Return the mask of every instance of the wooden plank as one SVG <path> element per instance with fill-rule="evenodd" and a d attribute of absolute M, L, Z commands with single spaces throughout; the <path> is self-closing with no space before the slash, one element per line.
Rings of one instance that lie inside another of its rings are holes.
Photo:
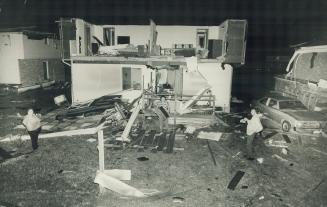
<path fill-rule="evenodd" d="M 137 189 L 133 187 L 128 185 L 121 181 L 117 179 L 107 175 L 104 173 L 99 172 L 96 176 L 94 182 L 100 184 L 98 185 L 109 189 L 120 194 L 127 196 L 133 197 L 137 197 L 141 198 L 142 197 L 146 197 L 146 195 L 144 193 Z"/>
<path fill-rule="evenodd" d="M 236 187 L 244 175 L 246 173 L 242 171 L 237 171 L 237 172 L 228 185 L 228 187 L 226 188 L 233 190 L 235 190 Z"/>
<path fill-rule="evenodd" d="M 81 135 L 88 135 L 97 133 L 98 129 L 98 127 L 94 127 L 94 128 L 81 129 L 65 131 L 50 133 L 39 134 L 39 139 L 46 138 L 63 137 Z M 8 137 L 9 138 L 7 138 L 0 140 L 0 142 L 6 142 L 18 140 L 29 140 L 31 136 L 27 135 L 22 135 L 24 136 L 17 137 L 13 139 Z"/>
<path fill-rule="evenodd" d="M 215 166 L 217 166 L 216 160 L 213 152 L 210 146 L 210 144 L 208 140 L 205 141 L 207 141 L 207 145 L 212 159 Z"/>
<path fill-rule="evenodd" d="M 135 109 L 134 110 L 123 132 L 121 137 L 121 141 L 125 141 L 129 142 L 131 140 L 127 137 L 129 137 L 129 134 L 134 123 L 143 105 L 143 100 L 142 97 L 139 103 Z"/>

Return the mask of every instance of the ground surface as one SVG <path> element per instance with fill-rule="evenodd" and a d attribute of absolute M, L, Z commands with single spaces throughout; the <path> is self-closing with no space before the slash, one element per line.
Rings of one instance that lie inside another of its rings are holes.
<path fill-rule="evenodd" d="M 98 185 L 93 183 L 98 165 L 98 159 L 97 142 L 88 142 L 88 138 L 96 138 L 96 136 L 83 136 L 41 139 L 39 149 L 31 154 L 30 142 L 17 141 L 8 143 L 0 143 L 0 147 L 7 152 L 11 152 L 14 158 L 6 159 L 0 156 L 0 206 L 120 206 L 236 206 L 327 206 L 327 199 L 325 195 L 327 191 L 327 165 L 325 161 L 327 157 L 327 138 L 288 135 L 292 143 L 287 143 L 287 154 L 282 154 L 282 148 L 265 146 L 269 139 L 285 144 L 281 135 L 270 130 L 266 130 L 262 138 L 258 138 L 255 143 L 257 158 L 264 158 L 261 164 L 257 161 L 250 161 L 244 158 L 245 150 L 245 140 L 242 133 L 244 126 L 238 124 L 240 116 L 219 116 L 232 127 L 228 128 L 219 126 L 215 130 L 230 132 L 229 136 L 225 136 L 219 141 L 209 141 L 217 164 L 215 167 L 206 141 L 194 138 L 189 140 L 183 138 L 176 140 L 175 147 L 182 147 L 185 151 L 176 151 L 170 155 L 163 152 L 152 153 L 148 150 L 140 151 L 130 148 L 123 150 L 105 149 L 105 159 L 106 169 L 130 169 L 132 173 L 132 180 L 125 182 L 139 189 L 146 190 L 156 189 L 161 192 L 158 195 L 144 199 L 128 199 L 108 190 L 103 194 L 99 194 Z M 14 127 L 21 122 L 15 116 L 14 111 L 1 110 L 1 137 L 15 133 Z M 238 170 L 246 172 L 234 190 L 229 190 L 227 186 Z M 144 156 L 150 159 L 146 161 L 138 161 L 137 158 Z M 109 133 L 105 132 L 105 138 L 110 138 Z"/>

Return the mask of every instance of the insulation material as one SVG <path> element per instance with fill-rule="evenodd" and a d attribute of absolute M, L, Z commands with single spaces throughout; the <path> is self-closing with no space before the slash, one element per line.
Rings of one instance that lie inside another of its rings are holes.
<path fill-rule="evenodd" d="M 106 95 L 117 92 L 122 91 L 122 72 L 121 65 L 117 64 L 72 64 L 72 99 L 73 103 L 83 102 Z"/>
<path fill-rule="evenodd" d="M 317 82 L 321 79 L 323 79 L 327 80 L 327 72 L 326 68 L 327 62 L 327 52 L 321 52 L 317 53 L 310 53 L 300 54 L 296 62 L 296 65 L 294 71 L 294 76 L 296 79 L 309 80 L 307 81 Z"/>

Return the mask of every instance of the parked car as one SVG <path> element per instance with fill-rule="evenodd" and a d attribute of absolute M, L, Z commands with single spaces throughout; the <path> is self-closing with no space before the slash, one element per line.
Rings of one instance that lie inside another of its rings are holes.
<path fill-rule="evenodd" d="M 281 128 L 285 133 L 291 130 L 296 131 L 303 132 L 316 133 L 320 131 L 325 129 L 327 122 L 327 118 L 324 114 L 317 112 L 313 111 L 309 111 L 300 101 L 290 97 L 287 97 L 275 94 L 271 94 L 264 97 L 254 102 L 253 103 L 253 107 L 259 111 L 259 112 L 264 114 L 266 118 L 272 121 L 281 127 Z"/>

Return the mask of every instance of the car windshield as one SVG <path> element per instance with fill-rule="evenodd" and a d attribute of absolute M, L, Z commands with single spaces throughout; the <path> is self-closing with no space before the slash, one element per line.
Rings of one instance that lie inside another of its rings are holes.
<path fill-rule="evenodd" d="M 279 104 L 279 108 L 282 109 L 306 109 L 306 107 L 299 101 L 287 100 L 289 101 L 280 101 Z"/>

